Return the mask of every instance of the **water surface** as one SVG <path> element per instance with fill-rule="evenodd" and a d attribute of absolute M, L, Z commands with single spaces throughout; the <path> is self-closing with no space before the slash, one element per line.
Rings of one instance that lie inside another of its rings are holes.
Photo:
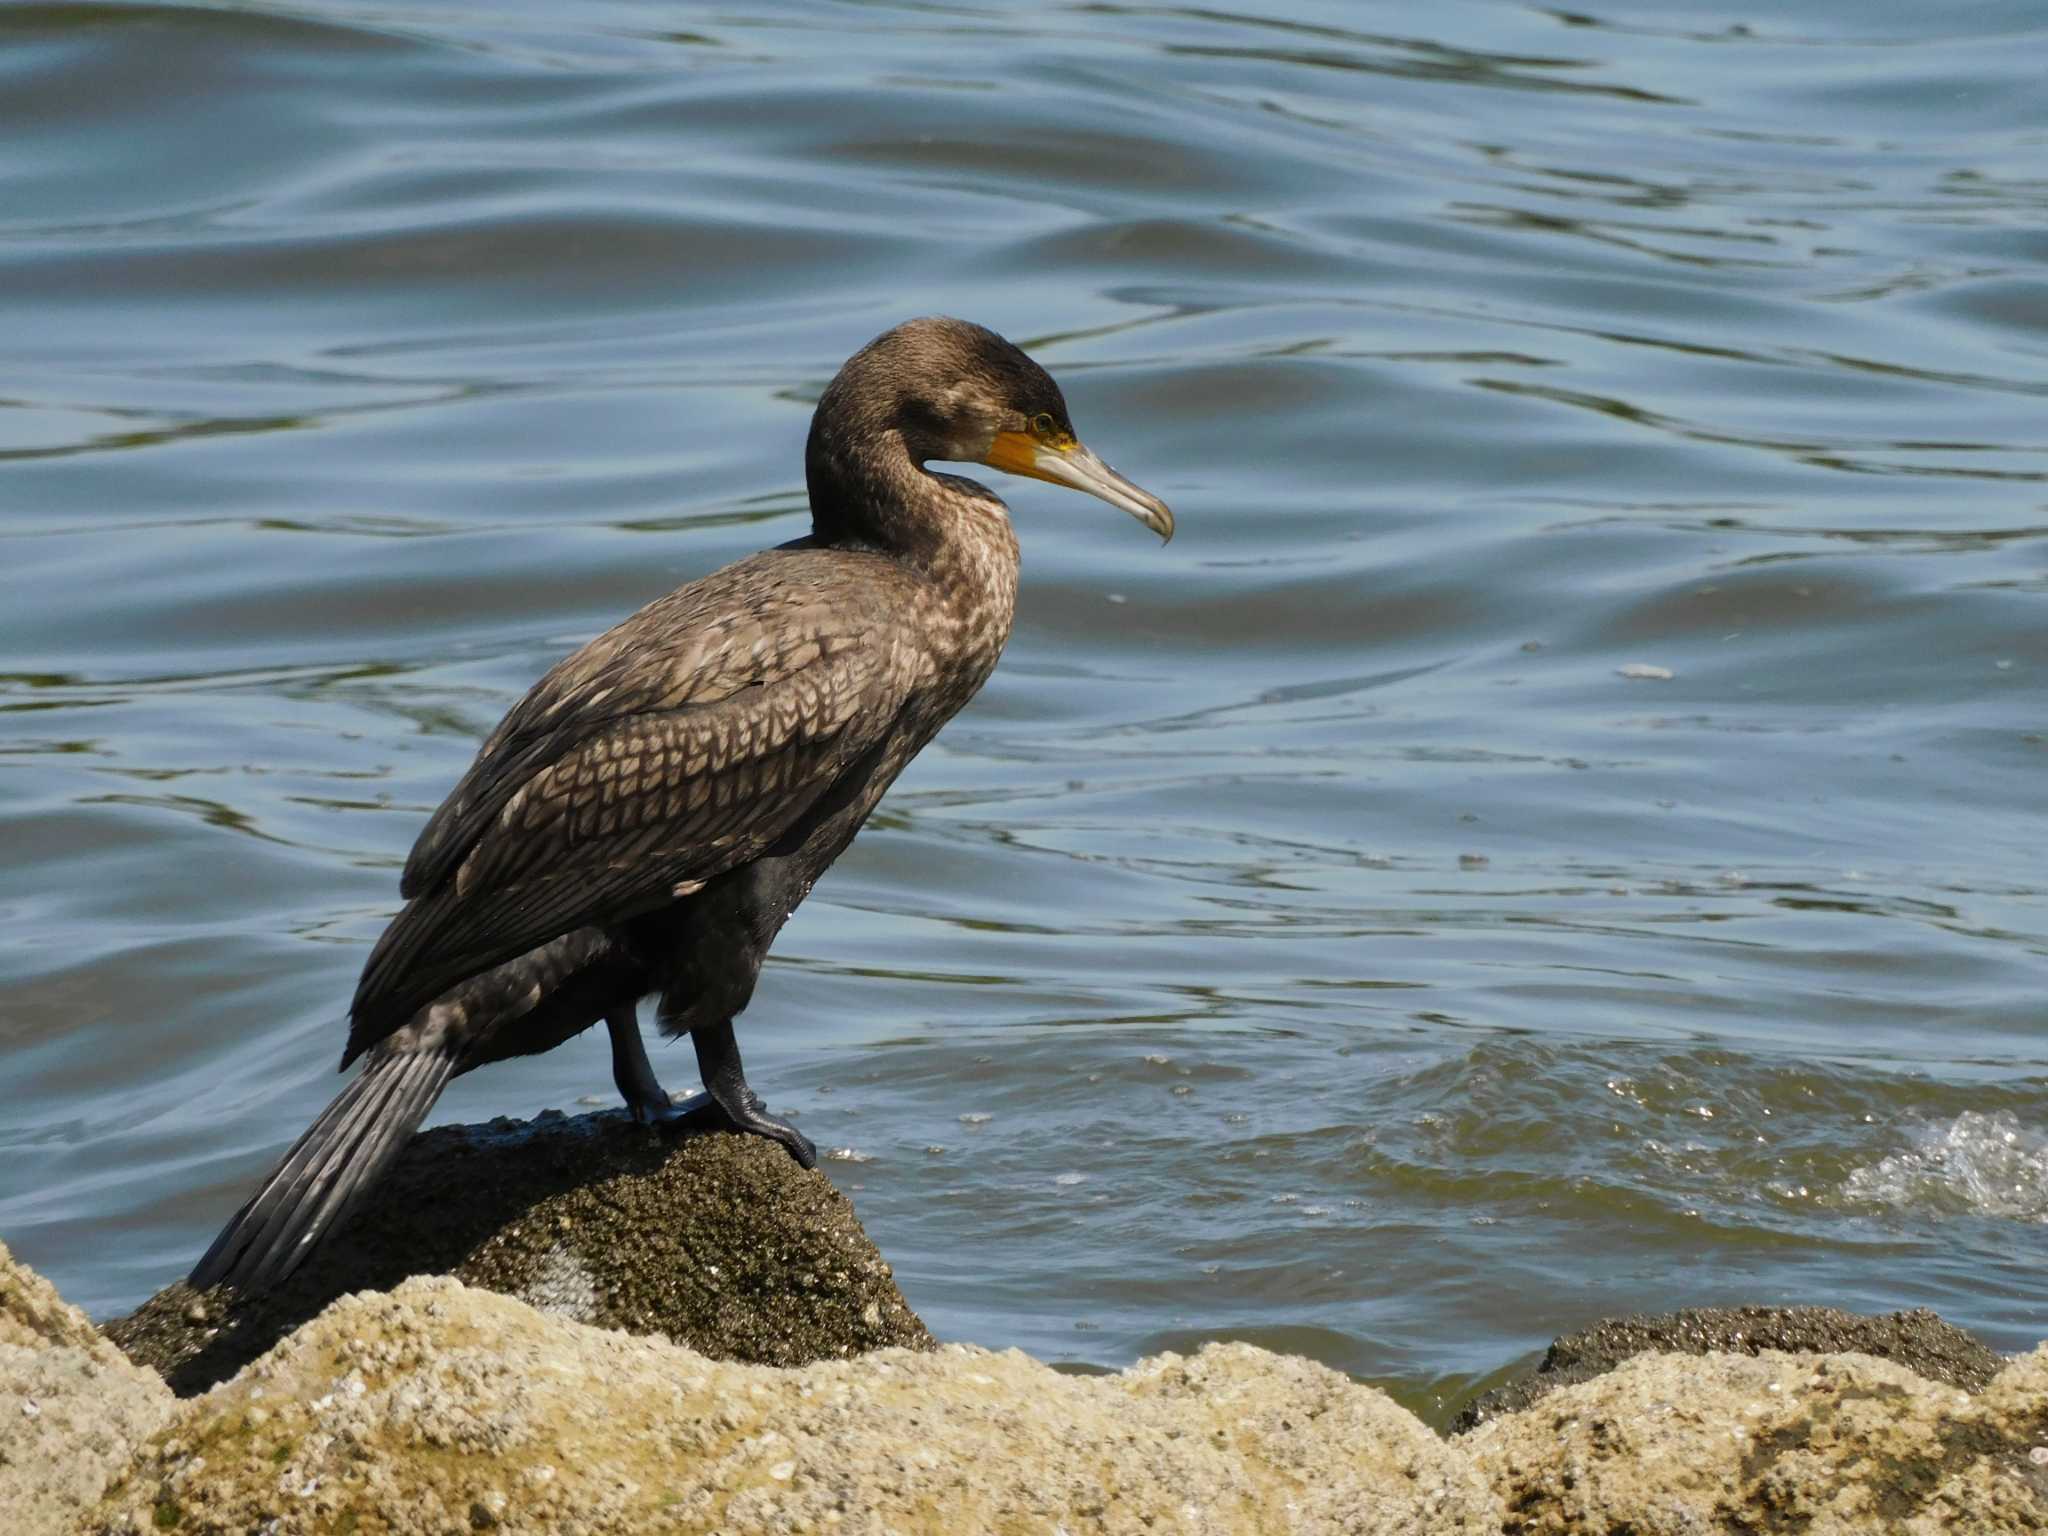
<path fill-rule="evenodd" d="M 1054 369 L 1091 444 L 1175 505 L 1183 532 L 1167 550 L 1113 511 L 1029 482 L 1006 483 L 1027 559 L 1018 633 L 987 692 L 921 759 L 785 933 L 741 1031 L 754 1082 L 816 1135 L 912 1301 L 940 1334 L 1097 1366 L 1226 1336 L 1314 1354 L 1436 1415 L 1505 1363 L 1601 1313 L 1723 1301 L 1931 1307 L 2009 1350 L 2048 1334 L 2048 909 L 2041 886 L 2048 648 L 2048 222 L 2039 7 L 1810 1 L 1772 10 L 1302 3 L 1254 14 L 1150 5 L 333 3 L 287 6 L 27 5 L 0 12 L 0 572 L 0 1236 L 95 1314 L 124 1309 L 186 1268 L 260 1171 L 333 1093 L 343 1007 L 412 840 L 496 717 L 561 653 L 667 587 L 805 527 L 800 453 L 811 401 L 849 350 L 905 315 L 946 310 L 1002 329 Z M 462 1081 L 441 1121 L 609 1100 L 603 1035 Z M 687 1047 L 655 1050 L 669 1087 L 693 1086 Z"/>

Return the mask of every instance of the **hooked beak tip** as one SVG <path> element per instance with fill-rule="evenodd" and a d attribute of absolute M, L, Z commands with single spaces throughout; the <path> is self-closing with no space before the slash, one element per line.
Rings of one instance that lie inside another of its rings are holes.
<path fill-rule="evenodd" d="M 1164 543 L 1171 540 L 1176 527 L 1173 514 L 1161 499 L 1127 479 L 1082 445 L 1069 438 L 1062 445 L 1039 441 L 1023 433 L 1000 433 L 982 461 L 1002 470 L 1079 490 L 1128 513 L 1157 534 Z"/>

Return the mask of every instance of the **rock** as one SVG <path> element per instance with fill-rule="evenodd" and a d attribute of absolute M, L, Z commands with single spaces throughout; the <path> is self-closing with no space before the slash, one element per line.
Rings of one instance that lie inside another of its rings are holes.
<path fill-rule="evenodd" d="M 53 1347 L 76 1348 L 107 1363 L 119 1362 L 121 1355 L 79 1309 L 64 1301 L 54 1287 L 35 1270 L 14 1260 L 4 1243 L 0 1243 L 0 1344 L 33 1351 Z"/>
<path fill-rule="evenodd" d="M 2026 1461 L 2037 1489 L 2048 1488 L 2048 1343 L 2012 1360 L 1982 1393 L 1979 1407 L 1984 1415 L 2002 1426 L 2000 1432 L 2006 1440 L 2027 1447 Z"/>
<path fill-rule="evenodd" d="M 2048 1467 L 2032 1459 L 2048 1428 L 2048 1347 L 2009 1365 L 1979 1397 L 1925 1380 L 1903 1366 L 1865 1355 L 1642 1355 L 1593 1380 L 1557 1389 L 1535 1407 L 1488 1422 L 1461 1441 L 1507 1507 L 1502 1536 L 1705 1536 L 1709 1533 L 1796 1533 L 1800 1536 L 2011 1536 L 2048 1530 Z"/>
<path fill-rule="evenodd" d="M 1233 1344 L 1147 1360 L 1113 1376 L 1069 1376 L 1012 1353 L 934 1346 L 836 1190 L 765 1141 L 720 1135 L 670 1143 L 617 1116 L 553 1117 L 420 1136 L 377 1202 L 277 1295 L 249 1298 L 172 1287 L 119 1326 L 125 1345 L 193 1392 L 254 1358 L 238 1375 L 182 1402 L 117 1352 L 40 1278 L 0 1257 L 0 1536 L 148 1532 L 422 1536 L 426 1533 L 903 1533 L 1001 1532 L 1541 1536 L 2011 1536 L 2048 1534 L 2048 1345 L 2009 1364 L 1927 1312 L 1868 1319 L 1822 1309 L 1732 1309 L 1620 1320 L 1559 1341 L 1526 1391 L 1539 1399 L 1447 1443 L 1381 1393 L 1312 1363 Z M 437 1265 L 458 1277 L 401 1277 Z"/>
<path fill-rule="evenodd" d="M 22 1265 L 0 1244 L 0 1506 L 9 1536 L 37 1536 L 69 1530 L 174 1409 L 171 1394 L 154 1374 L 130 1364 L 77 1309 L 64 1302 L 43 1277 Z"/>
<path fill-rule="evenodd" d="M 155 1367 L 181 1396 L 199 1392 L 226 1378 L 344 1293 L 389 1289 L 411 1275 L 445 1273 L 587 1323 L 673 1339 L 715 1358 L 785 1366 L 892 1346 L 932 1348 L 932 1337 L 907 1304 L 846 1200 L 820 1172 L 801 1170 L 780 1147 L 750 1136 L 663 1137 L 616 1111 L 570 1118 L 553 1111 L 531 1121 L 441 1128 L 418 1134 L 362 1211 L 321 1245 L 289 1281 L 269 1294 L 240 1296 L 224 1286 L 201 1296 L 176 1283 L 106 1330 L 132 1359 Z"/>
<path fill-rule="evenodd" d="M 0 1248 L 0 1506 L 4 1536 L 354 1532 L 358 1536 L 458 1533 L 863 1533 L 1040 1532 L 1095 1536 L 1174 1532 L 1448 1536 L 2016 1536 L 2048 1532 L 2048 1345 L 2006 1365 L 1974 1394 L 1863 1353 L 1645 1353 L 1446 1443 L 1381 1393 L 1318 1365 L 1236 1344 L 1153 1358 L 1113 1376 L 1062 1375 L 1016 1352 L 899 1347 L 785 1367 L 716 1360 L 665 1339 L 591 1328 L 561 1313 L 610 1314 L 679 1289 L 697 1299 L 672 1309 L 740 1349 L 799 1354 L 825 1335 L 777 1322 L 762 1298 L 815 1296 L 820 1287 L 776 1269 L 807 1253 L 791 1225 L 852 1219 L 766 1143 L 717 1137 L 599 1171 L 589 1201 L 502 1226 L 471 1255 L 476 1267 L 555 1310 L 437 1276 L 340 1298 L 229 1381 L 179 1403 Z M 726 1276 L 745 1304 L 705 1280 L 676 1279 L 679 1250 L 709 1271 L 712 1236 L 736 1249 L 760 1232 L 762 1267 Z M 203 1331 L 235 1299 L 185 1295 L 159 1308 L 159 1323 Z M 670 1210 L 672 1180 L 693 1186 L 683 1238 L 633 1239 Z M 611 1231 L 618 1256 L 571 1242 L 561 1222 Z M 1943 1351 L 1945 1369 L 1971 1370 L 1969 1351 Z M 726 1182 L 707 1192 L 708 1157 Z"/>
<path fill-rule="evenodd" d="M 418 1279 L 389 1294 L 345 1297 L 236 1379 L 187 1403 L 84 1530 L 110 1532 L 174 1526 L 181 1534 L 341 1531 L 397 1536 L 468 1532 L 825 1532 L 1237 1532 L 1409 1536 L 1498 1531 L 1502 1512 L 1466 1457 L 1380 1393 L 1315 1364 L 1240 1345 L 1211 1346 L 1192 1358 L 1163 1354 L 1113 1376 L 1064 1376 L 1022 1355 L 955 1346 L 777 1369 L 715 1361 L 671 1343 L 590 1329 L 445 1278 Z"/>
<path fill-rule="evenodd" d="M 1924 1308 L 1871 1317 L 1822 1307 L 1747 1307 L 1687 1309 L 1671 1314 L 1622 1316 L 1555 1339 L 1538 1368 L 1474 1397 L 1452 1421 L 1451 1434 L 1463 1434 L 1488 1420 L 1532 1405 L 1557 1388 L 1597 1377 L 1631 1358 L 1646 1353 L 1701 1355 L 1711 1352 L 1756 1354 L 1765 1350 L 1821 1355 L 1854 1352 L 1900 1362 L 1923 1378 L 1978 1391 L 1998 1373 L 2006 1361 L 1973 1336 Z"/>

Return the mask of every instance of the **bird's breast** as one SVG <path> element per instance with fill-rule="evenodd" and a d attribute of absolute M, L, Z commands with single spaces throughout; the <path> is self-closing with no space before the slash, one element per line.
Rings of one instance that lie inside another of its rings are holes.
<path fill-rule="evenodd" d="M 954 707 L 971 697 L 991 673 L 1007 641 L 1014 623 L 1019 577 L 1019 548 L 1005 509 L 992 498 L 987 502 L 971 501 L 962 507 L 942 559 L 931 569 L 923 626 L 942 674 L 950 685 L 964 689 Z"/>

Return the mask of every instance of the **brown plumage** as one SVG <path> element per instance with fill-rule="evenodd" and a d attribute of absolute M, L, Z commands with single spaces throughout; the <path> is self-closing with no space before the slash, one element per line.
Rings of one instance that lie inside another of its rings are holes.
<path fill-rule="evenodd" d="M 748 558 L 653 603 L 551 671 L 499 727 L 417 842 L 400 887 L 410 901 L 375 947 L 356 994 L 346 1063 L 451 984 L 577 926 L 615 923 L 674 903 L 677 887 L 701 884 L 760 858 L 796 827 L 857 759 L 939 707 L 950 715 L 987 673 L 968 658 L 936 654 L 917 622 L 939 595 L 930 580 L 877 553 L 814 549 L 779 549 Z M 1008 583 L 971 595 L 976 607 L 1009 609 L 1014 593 L 1014 553 Z"/>
<path fill-rule="evenodd" d="M 356 992 L 343 1067 L 366 1055 L 366 1068 L 311 1127 L 193 1270 L 192 1284 L 260 1285 L 282 1278 L 370 1186 L 452 1077 L 491 1060 L 548 1049 L 604 1017 L 613 1033 L 615 1081 L 637 1115 L 675 1124 L 767 1134 L 809 1167 L 816 1153 L 801 1132 L 768 1114 L 745 1081 L 732 1031 L 775 934 L 908 762 L 988 679 L 1012 627 L 1019 550 L 1002 502 L 976 482 L 924 469 L 930 459 L 974 461 L 1089 491 L 1170 536 L 1167 508 L 1079 446 L 1057 385 L 1019 350 L 983 327 L 937 317 L 899 325 L 854 355 L 819 399 L 806 452 L 812 535 L 742 560 L 654 601 L 553 668 L 499 725 L 417 841 L 400 882 L 406 904 L 372 950 Z M 663 1030 L 693 1035 L 706 1093 L 676 1108 L 655 1081 L 640 1041 L 635 1005 L 657 991 Z"/>

